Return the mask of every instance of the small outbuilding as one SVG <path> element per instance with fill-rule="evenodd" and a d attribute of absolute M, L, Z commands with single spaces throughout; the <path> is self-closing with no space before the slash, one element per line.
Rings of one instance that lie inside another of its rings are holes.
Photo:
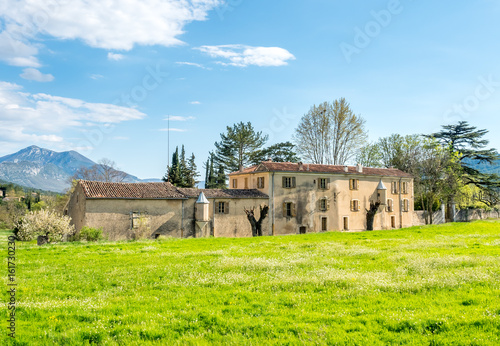
<path fill-rule="evenodd" d="M 257 208 L 268 203 L 269 197 L 265 194 L 257 190 L 242 190 L 198 189 L 178 188 L 167 182 L 149 183 L 111 183 L 80 180 L 76 186 L 66 208 L 65 213 L 70 216 L 77 231 L 85 226 L 102 228 L 105 236 L 112 240 L 122 240 L 138 238 L 153 238 L 162 235 L 182 238 L 215 236 L 216 237 L 244 237 L 252 235 L 251 226 L 244 213 L 244 208 Z"/>

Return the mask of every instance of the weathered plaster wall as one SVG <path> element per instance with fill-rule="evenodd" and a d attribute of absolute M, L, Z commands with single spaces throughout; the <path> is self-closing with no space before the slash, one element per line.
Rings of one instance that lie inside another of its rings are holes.
<path fill-rule="evenodd" d="M 97 199 L 88 199 L 86 205 L 86 220 L 85 225 L 92 227 L 102 227 L 105 235 L 111 240 L 120 240 L 131 239 L 134 231 L 132 227 L 131 212 L 148 213 L 144 218 L 148 219 L 149 232 L 147 232 L 149 237 L 158 234 L 175 237 L 181 237 L 183 224 L 182 219 L 182 204 L 183 200 L 149 200 Z"/>
<path fill-rule="evenodd" d="M 409 211 L 400 213 L 400 195 L 391 193 L 391 182 L 395 181 L 399 182 L 399 178 L 393 177 L 368 176 L 360 174 L 339 174 L 295 172 L 286 173 L 280 172 L 274 172 L 274 193 L 273 189 L 273 173 L 263 172 L 232 176 L 230 180 L 237 179 L 239 189 L 246 176 L 253 188 L 257 188 L 257 177 L 265 177 L 265 186 L 260 191 L 269 195 L 269 202 L 274 211 L 275 234 L 296 234 L 300 232 L 300 227 L 305 227 L 307 232 L 321 232 L 321 221 L 322 217 L 327 217 L 327 230 L 344 230 L 344 217 L 348 218 L 348 230 L 366 230 L 366 211 L 369 207 L 371 201 L 378 200 L 377 187 L 381 178 L 387 190 L 387 199 L 393 199 L 394 211 L 388 212 L 385 206 L 381 206 L 374 219 L 374 229 L 392 229 L 391 217 L 395 217 L 395 228 L 412 226 L 413 212 L 413 183 L 411 179 L 405 178 L 401 180 L 409 183 L 408 194 L 401 194 L 401 199 L 409 199 Z M 289 217 L 283 216 L 283 204 L 288 202 L 295 203 L 295 217 Z M 295 177 L 296 188 L 282 188 L 282 177 Z M 329 199 L 330 207 L 328 211 L 320 211 L 319 206 L 319 200 L 325 197 Z M 329 189 L 323 190 L 318 188 L 318 181 L 321 177 L 330 179 Z M 349 179 L 359 179 L 359 190 L 349 190 Z M 354 199 L 359 200 L 360 211 L 351 211 L 351 201 Z M 272 221 L 270 220 L 268 234 L 272 233 Z M 269 212 L 271 220 L 273 216 L 272 211 Z"/>
<path fill-rule="evenodd" d="M 71 222 L 75 227 L 76 231 L 80 231 L 80 230 L 85 224 L 85 215 L 86 201 L 84 193 L 80 185 L 76 185 L 75 190 L 71 196 L 67 206 L 65 212 L 71 218 Z"/>

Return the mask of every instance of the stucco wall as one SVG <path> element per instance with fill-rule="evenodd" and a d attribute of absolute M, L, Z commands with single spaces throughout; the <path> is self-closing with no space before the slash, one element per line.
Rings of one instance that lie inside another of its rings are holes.
<path fill-rule="evenodd" d="M 71 222 L 75 227 L 76 231 L 79 232 L 82 227 L 85 226 L 85 215 L 86 201 L 84 193 L 80 185 L 79 184 L 75 186 L 75 190 L 71 196 L 67 206 L 65 212 L 71 218 Z"/>
<path fill-rule="evenodd" d="M 395 181 L 399 182 L 399 178 L 393 177 L 368 176 L 360 174 L 339 174 L 294 172 L 286 173 L 274 172 L 274 192 L 273 188 L 273 173 L 267 172 L 254 173 L 231 176 L 231 180 L 238 179 L 238 188 L 244 185 L 244 179 L 246 176 L 252 188 L 257 188 L 257 177 L 265 177 L 265 186 L 260 191 L 269 195 L 271 207 L 274 211 L 275 234 L 296 234 L 300 232 L 300 227 L 305 227 L 307 232 L 321 232 L 321 221 L 322 217 L 327 217 L 327 230 L 344 230 L 344 217 L 348 217 L 348 230 L 366 230 L 366 211 L 369 207 L 371 201 L 377 200 L 377 187 L 381 178 L 387 190 L 387 198 L 392 199 L 394 208 L 392 212 L 387 211 L 385 206 L 381 206 L 374 219 L 374 229 L 392 229 L 391 217 L 395 217 L 395 228 L 412 226 L 413 212 L 413 180 L 407 178 L 401 179 L 409 184 L 407 194 L 402 194 L 401 199 L 409 199 L 409 211 L 400 213 L 400 195 L 391 193 L 391 182 Z M 295 217 L 283 217 L 283 204 L 288 202 L 295 203 Z M 295 177 L 296 188 L 282 188 L 282 177 Z M 329 211 L 320 211 L 318 203 L 320 198 L 328 197 L 330 206 Z M 318 181 L 321 177 L 330 179 L 329 189 L 323 190 L 318 188 Z M 359 179 L 359 190 L 350 190 L 349 179 Z M 350 211 L 352 199 L 359 200 L 360 211 Z M 269 224 L 269 233 L 272 233 L 272 220 Z M 271 220 L 273 215 L 271 210 Z M 234 186 L 230 183 L 230 187 Z"/>
<path fill-rule="evenodd" d="M 152 236 L 158 234 L 175 237 L 181 237 L 183 224 L 182 219 L 182 206 L 183 200 L 149 200 L 97 199 L 87 199 L 86 204 L 86 210 L 85 225 L 92 227 L 102 227 L 105 235 L 111 240 L 123 240 L 132 238 L 134 231 L 132 228 L 131 212 L 139 212 L 143 214 L 148 213 L 143 217 L 147 220 L 149 229 L 147 236 Z"/>

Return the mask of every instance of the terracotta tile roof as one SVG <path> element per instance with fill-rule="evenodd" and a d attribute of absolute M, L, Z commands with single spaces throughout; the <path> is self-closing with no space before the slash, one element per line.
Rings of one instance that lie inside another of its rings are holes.
<path fill-rule="evenodd" d="M 412 178 L 413 177 L 409 174 L 394 168 L 379 168 L 363 167 L 362 173 L 357 173 L 357 166 L 348 166 L 348 171 L 345 173 L 345 166 L 337 165 L 303 164 L 301 168 L 299 163 L 263 161 L 260 165 L 253 166 L 236 172 L 230 173 L 230 175 L 235 175 L 258 172 L 302 172 L 340 174 L 354 174 L 372 176 L 386 176 Z"/>
<path fill-rule="evenodd" d="M 256 189 L 207 189 L 185 188 L 178 188 L 186 197 L 197 198 L 202 191 L 208 199 L 213 198 L 261 198 L 266 199 L 270 197 Z"/>
<path fill-rule="evenodd" d="M 124 199 L 187 199 L 176 187 L 169 183 L 165 182 L 141 183 L 114 183 L 82 180 L 78 182 L 82 187 L 86 197 L 89 198 Z"/>
<path fill-rule="evenodd" d="M 79 180 L 79 183 L 82 187 L 86 197 L 90 199 L 178 199 L 197 198 L 202 191 L 207 198 L 263 198 L 267 199 L 269 196 L 255 189 L 243 190 L 209 189 L 185 188 L 178 188 L 167 182 L 135 183 L 108 183 L 104 182 Z"/>

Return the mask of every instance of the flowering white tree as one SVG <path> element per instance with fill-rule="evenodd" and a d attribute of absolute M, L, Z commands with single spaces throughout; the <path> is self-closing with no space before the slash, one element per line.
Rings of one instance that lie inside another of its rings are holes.
<path fill-rule="evenodd" d="M 61 241 L 65 235 L 74 234 L 75 230 L 74 226 L 70 224 L 71 220 L 69 216 L 61 216 L 54 212 L 44 209 L 37 211 L 32 211 L 17 220 L 16 224 L 17 236 L 19 240 L 26 241 L 32 240 L 39 236 L 46 236 L 49 242 L 57 242 Z"/>

